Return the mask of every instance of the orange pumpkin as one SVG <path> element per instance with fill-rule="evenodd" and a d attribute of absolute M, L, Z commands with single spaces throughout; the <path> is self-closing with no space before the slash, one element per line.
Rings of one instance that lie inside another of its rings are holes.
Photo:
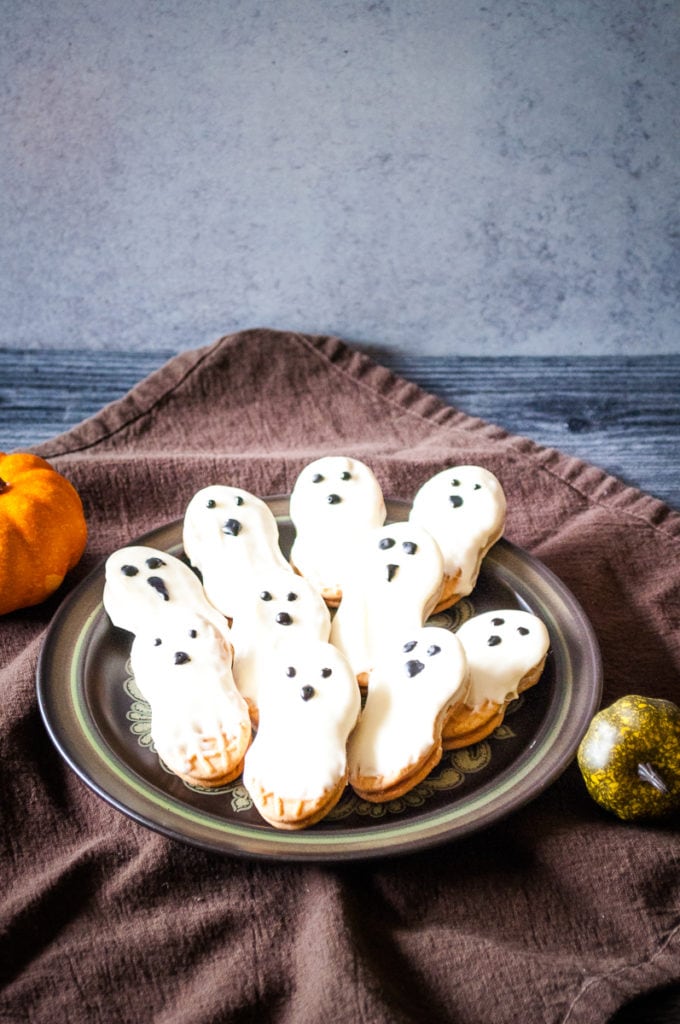
<path fill-rule="evenodd" d="M 26 453 L 5 454 L 0 452 L 0 614 L 41 603 L 59 587 L 68 571 L 75 566 L 82 556 L 87 538 L 87 529 L 81 499 L 72 484 L 39 456 Z"/>

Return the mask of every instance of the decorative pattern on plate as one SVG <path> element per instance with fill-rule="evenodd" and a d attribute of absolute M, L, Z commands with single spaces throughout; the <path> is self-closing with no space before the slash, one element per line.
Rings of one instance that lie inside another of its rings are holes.
<path fill-rule="evenodd" d="M 130 661 L 128 660 L 125 667 L 127 674 L 123 687 L 131 701 L 129 709 L 125 715 L 130 724 L 130 731 L 142 748 L 149 749 L 155 753 L 155 749 L 151 735 L 151 708 L 149 704 L 142 696 L 138 688 L 131 669 Z"/>

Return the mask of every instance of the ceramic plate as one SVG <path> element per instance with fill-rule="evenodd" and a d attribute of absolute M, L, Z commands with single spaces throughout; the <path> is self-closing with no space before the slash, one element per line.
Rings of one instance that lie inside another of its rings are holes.
<path fill-rule="evenodd" d="M 240 780 L 210 794 L 192 789 L 164 769 L 151 745 L 149 709 L 137 691 L 129 666 L 131 635 L 112 626 L 102 604 L 104 564 L 84 580 L 63 603 L 50 625 L 40 656 L 37 675 L 38 701 L 47 729 L 61 755 L 86 784 L 109 803 L 138 822 L 175 839 L 227 854 L 290 860 L 338 861 L 404 853 L 455 839 L 485 827 L 527 803 L 551 784 L 569 764 L 601 698 L 601 667 L 597 643 L 590 624 L 572 594 L 542 563 L 503 539 L 487 554 L 473 595 L 429 622 L 455 630 L 468 616 L 486 610 L 515 607 L 530 610 L 543 619 L 550 633 L 551 645 L 542 679 L 508 708 L 504 722 L 489 739 L 462 750 L 448 752 L 429 777 L 404 798 L 377 805 L 360 800 L 349 790 L 328 818 L 304 831 L 278 831 L 261 820 Z M 165 525 L 135 541 L 182 556 L 181 520 Z M 282 550 L 288 555 L 293 536 L 286 497 L 267 499 L 279 524 Z M 407 519 L 408 504 L 388 501 L 389 520 Z"/>

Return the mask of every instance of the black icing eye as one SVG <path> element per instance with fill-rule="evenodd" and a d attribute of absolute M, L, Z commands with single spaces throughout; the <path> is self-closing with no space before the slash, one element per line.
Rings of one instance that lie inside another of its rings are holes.
<path fill-rule="evenodd" d="M 338 494 L 332 493 L 327 496 L 327 502 L 332 505 L 340 503 L 342 499 Z"/>
<path fill-rule="evenodd" d="M 385 537 L 380 540 L 378 545 L 381 550 L 387 550 L 395 545 L 395 540 L 389 537 Z"/>
<path fill-rule="evenodd" d="M 315 689 L 310 685 L 304 685 L 300 691 L 300 695 L 303 701 L 308 702 L 315 694 Z"/>
<path fill-rule="evenodd" d="M 188 663 L 191 660 L 189 655 L 183 651 L 177 651 L 174 656 L 174 662 L 176 665 L 180 665 Z"/>
<path fill-rule="evenodd" d="M 286 671 L 286 674 L 288 678 L 294 678 L 296 675 L 296 670 L 293 666 L 289 666 Z"/>
<path fill-rule="evenodd" d="M 415 648 L 417 644 L 417 640 L 413 640 L 405 643 L 402 648 L 404 653 L 409 653 Z"/>
<path fill-rule="evenodd" d="M 417 660 L 408 660 L 405 665 L 407 675 L 412 678 L 418 674 L 423 670 L 425 666 L 421 661 Z"/>
<path fill-rule="evenodd" d="M 407 555 L 414 555 L 417 551 L 417 545 L 415 542 L 407 541 L 402 543 L 402 547 L 404 551 Z"/>
<path fill-rule="evenodd" d="M 146 565 L 151 569 L 157 569 L 165 566 L 166 564 L 161 558 L 154 556 L 146 559 Z"/>
<path fill-rule="evenodd" d="M 262 601 L 271 601 L 272 599 L 272 595 L 269 591 L 265 590 L 261 592 L 259 596 Z"/>
<path fill-rule="evenodd" d="M 498 617 L 494 617 L 491 621 L 493 626 L 500 626 L 504 624 L 505 620 L 502 618 Z"/>
<path fill-rule="evenodd" d="M 529 634 L 529 629 L 525 627 L 521 626 L 517 628 L 517 632 L 522 636 L 525 636 Z"/>
<path fill-rule="evenodd" d="M 197 637 L 198 635 L 198 631 L 194 628 L 193 628 L 189 630 L 189 637 L 193 639 Z"/>
<path fill-rule="evenodd" d="M 449 495 L 449 501 L 451 505 L 454 509 L 462 506 L 464 502 L 463 503 L 463 498 L 459 495 Z"/>
<path fill-rule="evenodd" d="M 502 640 L 500 636 L 491 634 L 488 638 L 487 642 L 488 646 L 493 647 L 501 644 Z"/>
<path fill-rule="evenodd" d="M 298 599 L 298 595 L 294 592 L 290 592 L 287 596 L 287 600 L 290 602 L 296 601 Z"/>
<path fill-rule="evenodd" d="M 154 646 L 159 646 L 163 643 L 162 642 L 161 638 L 155 638 L 154 641 Z"/>
<path fill-rule="evenodd" d="M 214 509 L 217 505 L 217 503 L 215 499 L 211 498 L 206 502 L 206 508 L 210 509 Z"/>
<path fill-rule="evenodd" d="M 434 644 L 427 649 L 428 656 L 432 656 L 440 653 L 441 649 L 438 645 Z"/>
<path fill-rule="evenodd" d="M 284 625 L 288 625 L 292 624 L 292 618 L 289 613 L 285 612 L 279 612 L 276 616 L 275 621 L 279 624 Z"/>
<path fill-rule="evenodd" d="M 236 495 L 234 501 L 235 499 L 235 504 L 238 506 L 242 506 L 244 503 L 244 498 L 240 495 Z"/>
<path fill-rule="evenodd" d="M 235 519 L 229 519 L 222 525 L 222 532 L 227 535 L 233 536 L 237 536 L 241 529 L 241 523 Z"/>
<path fill-rule="evenodd" d="M 124 576 L 129 577 L 134 577 L 139 573 L 139 569 L 135 566 L 130 564 L 126 564 L 121 567 L 121 571 Z"/>
<path fill-rule="evenodd" d="M 312 477 L 312 482 L 315 483 L 319 483 L 323 481 L 324 480 L 324 476 L 320 473 L 315 473 Z"/>
<path fill-rule="evenodd" d="M 321 670 L 321 675 L 323 679 L 329 678 L 332 674 L 332 669 L 326 667 Z"/>
<path fill-rule="evenodd" d="M 481 489 L 482 485 L 479 483 L 475 483 L 473 488 L 474 490 L 478 490 Z"/>
<path fill-rule="evenodd" d="M 343 471 L 340 477 L 343 481 L 347 481 L 351 479 L 351 473 L 348 471 Z"/>
<path fill-rule="evenodd" d="M 460 485 L 460 480 L 454 478 L 454 479 L 451 480 L 451 486 L 454 487 L 459 487 Z"/>

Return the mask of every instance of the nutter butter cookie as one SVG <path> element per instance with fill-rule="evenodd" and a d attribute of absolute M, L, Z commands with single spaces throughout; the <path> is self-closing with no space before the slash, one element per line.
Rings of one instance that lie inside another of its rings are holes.
<path fill-rule="evenodd" d="M 188 565 L 180 559 L 164 551 L 144 545 L 131 545 L 117 550 L 110 555 L 105 564 L 104 607 L 114 625 L 134 634 L 141 631 L 157 628 L 156 625 L 179 610 L 193 611 L 208 619 L 230 644 L 229 626 L 223 615 L 208 601 L 200 580 Z"/>
<path fill-rule="evenodd" d="M 386 510 L 381 488 L 372 470 L 359 460 L 343 456 L 327 456 L 311 462 L 299 474 L 290 497 L 290 516 L 296 532 L 291 552 L 291 563 L 297 572 L 306 577 L 332 607 L 336 607 L 341 599 L 348 566 L 357 544 L 366 532 L 384 524 Z"/>
<path fill-rule="evenodd" d="M 438 764 L 442 754 L 442 731 L 446 718 L 465 698 L 468 685 L 468 669 L 464 650 L 456 635 L 440 627 L 426 626 L 393 643 L 370 674 L 367 699 L 358 724 L 350 739 L 348 751 L 350 785 L 360 797 L 373 803 L 397 798 L 414 788 Z"/>
<path fill-rule="evenodd" d="M 200 571 L 207 597 L 228 619 L 233 619 L 238 610 L 243 591 L 253 574 L 274 569 L 292 572 L 280 549 L 278 527 L 275 517 L 265 501 L 241 488 L 215 484 L 202 489 L 193 496 L 186 509 L 183 526 L 183 544 L 188 560 Z"/>
<path fill-rule="evenodd" d="M 234 676 L 239 690 L 247 700 L 253 722 L 257 725 L 260 682 L 266 678 L 272 653 L 284 646 L 299 645 L 307 641 L 328 641 L 331 627 L 330 612 L 322 597 L 306 579 L 288 571 L 273 570 L 260 576 L 255 575 L 244 589 L 238 611 L 233 621 L 231 634 L 235 649 Z"/>
<path fill-rule="evenodd" d="M 259 728 L 245 759 L 243 781 L 259 812 L 266 821 L 279 829 L 301 829 L 324 818 L 341 797 L 347 782 L 347 741 L 359 715 L 361 703 L 360 693 L 351 668 L 338 650 L 325 642 L 303 642 L 294 649 L 279 652 L 272 658 L 268 675 L 262 682 L 259 693 Z"/>
<path fill-rule="evenodd" d="M 369 672 L 375 667 L 383 648 L 395 636 L 404 636 L 422 627 L 434 608 L 441 589 L 443 566 L 441 553 L 436 542 L 428 532 L 417 524 L 408 522 L 397 522 L 372 530 L 358 542 L 352 555 L 351 572 L 347 577 L 343 598 L 332 623 L 331 642 L 343 652 L 354 669 L 360 684 L 366 686 Z"/>
<path fill-rule="evenodd" d="M 550 644 L 548 631 L 544 623 L 533 613 L 517 609 L 502 609 L 477 614 L 461 625 L 456 634 L 465 651 L 470 673 L 469 690 L 464 702 L 451 712 L 444 725 L 443 741 L 446 750 L 470 745 L 488 736 L 503 720 L 508 704 L 524 691 L 538 682 L 543 671 Z"/>
<path fill-rule="evenodd" d="M 204 788 L 214 788 L 230 782 L 241 773 L 245 754 L 251 740 L 251 726 L 246 702 L 237 690 L 232 673 L 232 649 L 223 636 L 207 618 L 179 609 L 160 619 L 155 627 L 136 634 L 131 647 L 131 666 L 138 689 L 151 707 L 151 734 L 156 751 L 168 769 L 190 784 Z"/>
<path fill-rule="evenodd" d="M 460 465 L 442 471 L 425 482 L 415 495 L 409 517 L 411 522 L 417 523 L 429 531 L 438 543 L 444 559 L 444 571 L 441 594 L 435 610 L 440 611 L 471 593 L 476 583 L 483 559 L 491 547 L 501 537 L 505 526 L 506 498 L 500 482 L 490 471 L 476 465 Z"/>

